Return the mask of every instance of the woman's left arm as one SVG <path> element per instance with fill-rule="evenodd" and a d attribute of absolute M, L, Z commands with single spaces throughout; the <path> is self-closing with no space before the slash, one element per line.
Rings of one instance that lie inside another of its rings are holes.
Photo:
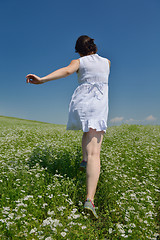
<path fill-rule="evenodd" d="M 54 80 L 67 77 L 68 76 L 72 74 L 77 71 L 78 71 L 80 62 L 79 59 L 75 59 L 77 60 L 72 60 L 70 64 L 66 67 L 61 68 L 53 72 L 46 76 L 41 78 L 33 74 L 29 74 L 25 77 L 27 78 L 26 82 L 28 83 L 39 84 Z"/>

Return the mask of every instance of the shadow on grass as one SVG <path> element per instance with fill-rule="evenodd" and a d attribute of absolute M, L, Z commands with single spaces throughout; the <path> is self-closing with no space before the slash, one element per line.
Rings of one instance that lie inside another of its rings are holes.
<path fill-rule="evenodd" d="M 86 177 L 85 173 L 81 173 L 79 170 L 79 166 L 81 161 L 82 155 L 82 151 L 80 146 L 76 146 L 72 147 L 72 150 L 66 147 L 61 147 L 61 149 L 59 149 L 53 146 L 40 146 L 35 148 L 31 155 L 28 163 L 30 168 L 34 167 L 37 164 L 41 165 L 39 166 L 45 168 L 47 173 L 46 178 L 47 185 L 50 181 L 50 180 L 54 174 L 59 174 L 65 177 L 67 182 L 67 177 L 69 177 L 74 183 L 74 189 L 75 190 L 71 189 L 68 193 L 75 204 L 79 209 L 78 202 L 80 201 L 84 201 L 86 188 Z"/>
<path fill-rule="evenodd" d="M 29 168 L 33 167 L 38 163 L 41 167 L 46 168 L 47 168 L 47 172 L 53 174 L 53 175 L 57 173 L 61 175 L 66 176 L 65 175 L 70 178 L 75 178 L 77 175 L 79 171 L 79 166 L 81 159 L 82 151 L 81 153 L 81 148 L 78 146 L 74 147 L 73 151 L 71 153 L 70 149 L 65 148 L 57 149 L 57 147 L 51 146 L 42 146 L 44 147 L 38 146 L 40 147 L 35 148 L 30 157 L 29 162 Z"/>

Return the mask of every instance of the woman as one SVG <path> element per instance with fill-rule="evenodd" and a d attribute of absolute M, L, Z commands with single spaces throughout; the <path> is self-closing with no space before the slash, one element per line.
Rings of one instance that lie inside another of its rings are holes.
<path fill-rule="evenodd" d="M 97 47 L 93 39 L 85 35 L 78 37 L 76 42 L 75 49 L 79 54 L 80 58 L 72 61 L 67 67 L 61 68 L 44 77 L 41 78 L 33 74 L 29 74 L 25 77 L 27 78 L 26 82 L 34 84 L 41 84 L 50 81 L 66 77 L 77 71 L 79 85 L 76 89 L 72 97 L 69 108 L 69 116 L 67 126 L 67 130 L 83 130 L 82 144 L 83 160 L 80 165 L 80 170 L 86 169 L 87 179 L 87 195 L 86 200 L 84 204 L 84 210 L 90 213 L 92 217 L 97 219 L 98 217 L 95 210 L 94 202 L 94 198 L 100 173 L 100 151 L 104 133 L 105 133 L 107 128 L 108 108 L 108 78 L 110 71 L 110 62 L 108 59 L 101 57 L 97 54 Z"/>

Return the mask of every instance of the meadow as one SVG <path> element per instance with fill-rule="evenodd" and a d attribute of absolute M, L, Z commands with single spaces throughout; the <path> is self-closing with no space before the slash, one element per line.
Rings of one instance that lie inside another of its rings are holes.
<path fill-rule="evenodd" d="M 5 240 L 30 239 L 34 240 L 41 239 L 47 240 L 62 239 L 75 240 L 73 239 L 88 240 L 96 239 L 101 240 L 118 240 L 125 239 L 142 240 L 150 239 L 154 240 L 158 239 L 159 228 L 158 224 L 159 220 L 158 208 L 159 198 L 159 182 L 158 178 L 160 157 L 160 126 L 125 125 L 109 127 L 104 137 L 101 154 L 101 172 L 95 197 L 95 203 L 99 217 L 96 221 L 89 218 L 89 216 L 84 214 L 83 207 L 86 195 L 86 177 L 85 173 L 79 171 L 79 164 L 82 160 L 81 143 L 82 131 L 66 131 L 65 126 L 5 117 L 0 116 L 0 239 Z"/>

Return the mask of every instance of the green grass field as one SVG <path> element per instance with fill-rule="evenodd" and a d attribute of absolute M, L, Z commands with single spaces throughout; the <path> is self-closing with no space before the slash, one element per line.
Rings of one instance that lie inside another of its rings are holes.
<path fill-rule="evenodd" d="M 131 239 L 135 240 L 158 239 L 158 224 L 159 216 L 158 212 L 159 190 L 159 183 L 158 179 L 160 154 L 160 126 L 149 126 L 123 125 L 116 127 L 110 127 L 105 134 L 101 154 L 101 173 L 95 198 L 95 203 L 99 219 L 95 221 L 84 215 L 83 206 L 86 195 L 86 178 L 85 173 L 79 172 L 79 164 L 82 159 L 81 144 L 82 131 L 66 131 L 64 126 L 4 117 L 0 116 L 0 239 L 4 240 L 7 239 L 42 239 L 46 240 L 57 239 L 68 239 L 72 240 L 77 239 L 102 239 L 106 240 Z"/>

